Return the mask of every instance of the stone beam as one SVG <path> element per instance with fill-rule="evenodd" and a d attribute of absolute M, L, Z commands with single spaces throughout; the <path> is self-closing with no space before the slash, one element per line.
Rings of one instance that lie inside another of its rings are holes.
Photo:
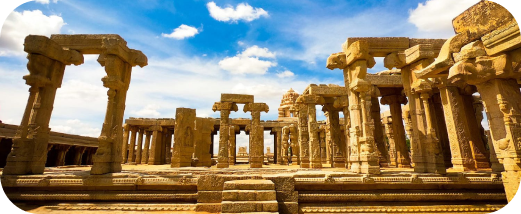
<path fill-rule="evenodd" d="M 329 85 L 322 84 L 318 85 L 314 84 L 310 84 L 304 91 L 303 94 L 320 95 L 318 96 L 327 97 L 332 97 L 347 96 L 348 92 L 346 91 L 349 90 L 345 87 L 340 86 L 333 84 L 327 84 Z"/>
<path fill-rule="evenodd" d="M 255 102 L 254 101 L 254 97 L 253 95 L 237 94 L 223 94 L 225 93 L 221 94 L 221 102 L 230 102 L 242 104 L 251 103 Z"/>
<path fill-rule="evenodd" d="M 403 87 L 403 83 L 401 75 L 383 75 L 367 74 L 365 80 L 378 87 L 399 88 Z"/>
<path fill-rule="evenodd" d="M 50 37 L 51 39 L 63 47 L 78 51 L 83 54 L 103 54 L 116 55 L 124 61 L 133 66 L 138 66 L 143 67 L 149 64 L 146 56 L 140 51 L 128 48 L 125 40 L 118 35 L 114 34 L 77 34 L 73 35 L 55 34 Z"/>
<path fill-rule="evenodd" d="M 362 40 L 367 42 L 369 46 L 368 53 L 374 57 L 384 57 L 393 52 L 403 51 L 405 49 L 409 48 L 409 38 L 405 37 L 351 37 L 347 39 L 347 45 L 349 46 L 353 44 L 358 41 Z"/>
<path fill-rule="evenodd" d="M 80 65 L 84 63 L 84 59 L 82 54 L 77 51 L 73 50 L 66 50 L 61 46 L 57 43 L 44 36 L 30 35 L 25 38 L 24 47 L 24 51 L 31 54 L 36 54 L 43 55 L 47 57 L 60 62 L 66 65 L 70 65 L 72 64 L 76 65 Z"/>

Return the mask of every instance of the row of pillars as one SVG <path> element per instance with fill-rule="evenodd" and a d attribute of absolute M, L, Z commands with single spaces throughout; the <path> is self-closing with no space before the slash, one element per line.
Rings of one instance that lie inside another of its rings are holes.
<path fill-rule="evenodd" d="M 122 163 L 137 164 L 147 164 L 152 165 L 169 164 L 171 160 L 172 154 L 171 147 L 172 149 L 172 139 L 174 131 L 165 127 L 158 126 L 144 127 L 136 126 L 125 124 L 124 127 L 122 156 L 123 156 Z"/>

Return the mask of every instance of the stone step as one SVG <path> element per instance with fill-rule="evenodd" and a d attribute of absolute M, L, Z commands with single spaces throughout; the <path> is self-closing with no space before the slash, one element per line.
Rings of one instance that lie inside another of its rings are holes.
<path fill-rule="evenodd" d="M 222 204 L 222 213 L 234 213 L 255 212 L 278 212 L 278 202 L 275 200 L 271 201 L 223 201 Z"/>
<path fill-rule="evenodd" d="M 231 181 L 226 181 L 224 184 L 224 190 L 275 190 L 275 186 L 273 182 L 269 180 L 235 180 Z"/>
<path fill-rule="evenodd" d="M 222 200 L 225 201 L 267 201 L 276 200 L 276 191 L 274 190 L 224 190 L 222 194 Z"/>

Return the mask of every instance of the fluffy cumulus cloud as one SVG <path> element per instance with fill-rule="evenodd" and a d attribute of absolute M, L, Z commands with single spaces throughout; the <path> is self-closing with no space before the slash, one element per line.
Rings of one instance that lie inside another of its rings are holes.
<path fill-rule="evenodd" d="M 172 33 L 170 34 L 164 34 L 163 32 L 162 36 L 167 38 L 171 38 L 175 39 L 180 40 L 187 38 L 194 37 L 197 33 L 198 35 L 199 31 L 197 28 L 190 26 L 182 24 L 178 28 L 174 29 Z"/>
<path fill-rule="evenodd" d="M 454 31 L 452 25 L 452 19 L 457 16 L 470 7 L 475 4 L 481 0 L 460 0 L 456 1 L 452 0 L 428 0 L 424 3 L 419 3 L 417 8 L 413 9 L 409 11 L 409 17 L 408 21 L 416 26 L 420 32 L 421 31 L 431 33 L 436 33 L 443 36 L 447 37 L 454 34 Z"/>
<path fill-rule="evenodd" d="M 35 2 L 43 4 L 48 4 L 52 1 L 53 3 L 57 3 L 58 1 L 59 0 L 35 0 Z"/>
<path fill-rule="evenodd" d="M 250 47 L 233 57 L 227 57 L 219 62 L 219 65 L 221 69 L 231 72 L 233 74 L 265 74 L 269 68 L 277 65 L 277 63 L 273 61 L 265 60 L 259 58 L 275 59 L 276 55 L 275 53 L 271 52 L 266 48 L 261 48 L 255 45 L 255 46 Z"/>
<path fill-rule="evenodd" d="M 268 17 L 268 12 L 261 8 L 254 8 L 246 3 L 242 3 L 238 4 L 235 8 L 233 6 L 229 5 L 224 8 L 217 6 L 214 1 L 207 3 L 207 7 L 210 13 L 211 17 L 219 21 L 228 22 L 236 22 L 242 20 L 248 22 L 252 21 L 259 18 L 262 16 Z"/>
<path fill-rule="evenodd" d="M 46 16 L 39 10 L 35 10 L 33 11 L 25 11 L 21 12 L 13 11 L 8 17 L 4 23 L 2 30 L 2 34 L 0 38 L 0 55 L 25 55 L 23 51 L 23 45 L 25 37 L 30 34 L 50 36 L 52 34 L 60 33 L 61 29 L 65 24 L 64 20 L 59 16 L 54 15 Z"/>
<path fill-rule="evenodd" d="M 294 73 L 288 70 L 286 70 L 282 72 L 276 74 L 279 78 L 283 78 L 292 77 L 294 76 Z"/>

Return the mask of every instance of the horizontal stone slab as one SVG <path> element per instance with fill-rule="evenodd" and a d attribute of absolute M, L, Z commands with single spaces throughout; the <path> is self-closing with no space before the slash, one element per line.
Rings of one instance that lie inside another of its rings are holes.
<path fill-rule="evenodd" d="M 273 182 L 269 180 L 235 180 L 231 181 L 226 181 L 224 184 L 224 190 L 274 190 L 275 186 Z"/>
<path fill-rule="evenodd" d="M 277 212 L 278 210 L 278 202 L 275 200 L 271 201 L 223 201 L 222 204 L 222 212 L 225 213 L 233 213 L 254 212 Z"/>

